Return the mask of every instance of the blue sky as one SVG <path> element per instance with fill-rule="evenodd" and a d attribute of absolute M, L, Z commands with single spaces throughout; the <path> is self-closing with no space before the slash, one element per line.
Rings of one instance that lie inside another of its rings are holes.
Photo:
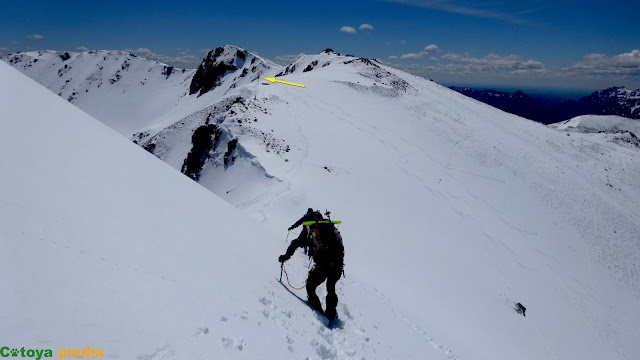
<path fill-rule="evenodd" d="M 46 49 L 64 50 L 99 49 L 134 50 L 137 54 L 182 67 L 196 67 L 207 49 L 227 44 L 238 45 L 272 60 L 286 62 L 301 53 L 315 54 L 329 47 L 339 52 L 383 60 L 397 67 L 448 85 L 486 85 L 517 88 L 554 88 L 595 89 L 619 85 L 640 89 L 640 2 L 634 0 L 600 1 L 553 1 L 549 0 L 517 1 L 407 0 L 293 2 L 289 1 L 192 1 L 185 3 L 162 1 L 11 1 L 3 1 L 3 10 L 0 14 L 0 53 Z"/>

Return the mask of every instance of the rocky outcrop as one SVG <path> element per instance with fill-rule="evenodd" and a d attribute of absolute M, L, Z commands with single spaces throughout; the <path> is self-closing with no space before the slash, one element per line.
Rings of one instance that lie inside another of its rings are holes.
<path fill-rule="evenodd" d="M 215 149 L 222 133 L 216 124 L 208 124 L 197 128 L 192 135 L 192 148 L 184 162 L 182 167 L 182 171 L 184 174 L 197 181 L 205 161 L 209 158 L 210 151 Z"/>
<path fill-rule="evenodd" d="M 225 48 L 219 47 L 214 50 L 210 51 L 197 70 L 192 80 L 190 87 L 190 95 L 197 93 L 200 96 L 206 93 L 219 84 L 221 79 L 227 71 L 234 71 L 238 69 L 236 66 L 223 61 L 217 61 L 218 58 L 223 52 Z"/>

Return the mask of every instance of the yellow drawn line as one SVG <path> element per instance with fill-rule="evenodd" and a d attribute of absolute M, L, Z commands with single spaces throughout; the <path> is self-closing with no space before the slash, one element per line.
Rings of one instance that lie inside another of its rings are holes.
<path fill-rule="evenodd" d="M 264 79 L 273 83 L 276 82 L 277 82 L 289 85 L 301 87 L 305 88 L 305 85 L 288 82 L 275 79 L 276 78 L 266 78 L 266 77 L 262 79 Z"/>

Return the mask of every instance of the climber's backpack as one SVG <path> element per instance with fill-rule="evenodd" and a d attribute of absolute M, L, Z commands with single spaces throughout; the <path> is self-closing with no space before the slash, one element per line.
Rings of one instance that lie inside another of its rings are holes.
<path fill-rule="evenodd" d="M 343 265 L 344 249 L 341 235 L 335 225 L 342 223 L 339 221 L 321 220 L 304 222 L 303 225 L 308 226 L 309 246 L 309 250 L 308 254 L 313 257 L 316 265 Z"/>

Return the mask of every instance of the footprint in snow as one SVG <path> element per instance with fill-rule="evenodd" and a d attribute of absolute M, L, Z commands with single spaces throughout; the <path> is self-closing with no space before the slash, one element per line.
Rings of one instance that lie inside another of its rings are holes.
<path fill-rule="evenodd" d="M 230 338 L 225 337 L 221 339 L 223 346 L 228 349 L 235 349 L 233 350 L 243 351 L 245 347 L 245 343 L 243 339 L 242 338 L 236 339 L 235 340 Z"/>
<path fill-rule="evenodd" d="M 344 304 L 340 304 L 340 309 L 341 307 L 342 312 L 348 319 L 352 320 L 354 319 L 351 313 L 350 312 L 348 307 Z"/>
<path fill-rule="evenodd" d="M 266 306 L 271 306 L 272 302 L 273 301 L 271 301 L 265 297 L 261 297 L 259 300 L 259 302 Z"/>
<path fill-rule="evenodd" d="M 238 316 L 243 320 L 248 320 L 248 312 L 246 311 L 244 311 L 240 314 L 236 314 L 233 316 Z"/>
<path fill-rule="evenodd" d="M 175 352 L 171 347 L 167 345 L 167 346 L 158 349 L 153 353 L 149 355 L 143 355 L 137 356 L 137 360 L 163 360 L 174 359 Z"/>
<path fill-rule="evenodd" d="M 311 344 L 315 349 L 316 352 L 321 359 L 336 359 L 338 354 L 337 353 L 336 349 L 332 349 L 328 347 L 323 344 L 321 344 L 316 340 L 312 340 Z"/>
<path fill-rule="evenodd" d="M 287 348 L 290 352 L 294 352 L 294 349 L 293 345 L 294 343 L 294 339 L 287 335 L 288 336 L 285 336 L 287 343 Z"/>

